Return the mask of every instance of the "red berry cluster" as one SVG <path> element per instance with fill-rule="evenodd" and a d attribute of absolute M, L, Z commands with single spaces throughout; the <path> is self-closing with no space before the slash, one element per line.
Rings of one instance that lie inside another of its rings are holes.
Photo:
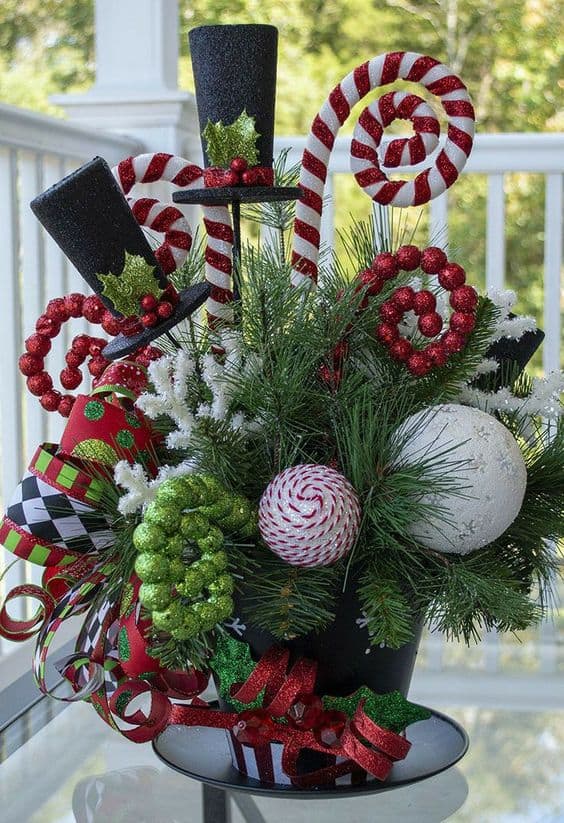
<path fill-rule="evenodd" d="M 445 365 L 450 355 L 461 351 L 466 344 L 467 337 L 473 330 L 476 322 L 477 292 L 465 283 L 465 270 L 458 264 L 449 262 L 444 251 L 437 247 L 429 247 L 421 251 L 414 245 L 406 245 L 399 248 L 395 254 L 384 252 L 377 255 L 370 268 L 363 271 L 358 275 L 359 287 L 367 289 L 362 308 L 366 306 L 367 297 L 379 294 L 386 281 L 394 278 L 401 270 L 409 272 L 420 267 L 425 274 L 436 275 L 440 286 L 450 293 L 450 304 L 453 309 L 448 328 L 440 337 L 417 350 L 409 340 L 399 334 L 399 324 L 407 311 L 414 311 L 418 318 L 418 329 L 423 337 L 435 338 L 443 331 L 443 319 L 437 311 L 435 294 L 428 290 L 416 291 L 409 286 L 398 287 L 382 304 L 379 311 L 381 320 L 375 330 L 376 338 L 385 345 L 394 359 L 405 364 L 410 373 L 418 377 L 425 376 L 431 369 Z"/>
<path fill-rule="evenodd" d="M 64 417 L 68 417 L 76 398 L 71 394 L 64 394 L 53 388 L 53 379 L 44 367 L 44 359 L 51 349 L 51 340 L 58 335 L 62 327 L 69 319 L 82 317 L 92 324 L 100 325 L 109 335 L 114 336 L 120 332 L 120 323 L 105 307 L 97 295 L 86 297 L 76 292 L 61 298 L 55 298 L 48 303 L 44 313 L 37 320 L 34 333 L 25 340 L 26 351 L 19 359 L 19 371 L 27 378 L 26 385 L 31 394 L 39 397 L 42 407 L 48 411 L 57 411 Z M 99 378 L 110 363 L 103 355 L 103 350 L 108 340 L 85 334 L 81 334 L 73 338 L 69 351 L 65 355 L 66 366 L 60 372 L 61 386 L 69 392 L 77 388 L 84 378 L 80 368 L 85 362 L 92 378 Z M 145 347 L 137 352 L 133 359 L 139 364 L 146 367 L 154 359 L 161 356 L 163 352 L 153 347 Z"/>
<path fill-rule="evenodd" d="M 271 186 L 273 183 L 273 172 L 271 168 L 258 166 L 249 167 L 247 161 L 242 157 L 235 157 L 231 162 L 228 170 L 218 166 L 213 166 L 204 170 L 204 181 L 206 186 L 211 188 L 220 187 L 252 186 Z"/>
<path fill-rule="evenodd" d="M 347 723 L 347 716 L 342 712 L 334 710 L 324 710 L 322 700 L 318 695 L 303 692 L 297 695 L 285 718 L 291 727 L 304 731 L 313 731 L 316 740 L 327 748 L 333 748 L 339 744 Z M 258 708 L 244 711 L 238 715 L 237 722 L 232 729 L 234 735 L 240 743 L 249 745 L 254 747 L 267 744 L 273 740 L 278 726 L 267 710 Z"/>
<path fill-rule="evenodd" d="M 144 328 L 151 328 L 155 326 L 160 322 L 169 318 L 173 313 L 174 309 L 178 302 L 179 296 L 173 285 L 169 283 L 160 298 L 155 297 L 155 295 L 149 293 L 143 296 L 140 300 L 140 321 Z M 132 325 L 128 322 L 135 318 L 127 318 L 122 330 L 125 334 Z"/>

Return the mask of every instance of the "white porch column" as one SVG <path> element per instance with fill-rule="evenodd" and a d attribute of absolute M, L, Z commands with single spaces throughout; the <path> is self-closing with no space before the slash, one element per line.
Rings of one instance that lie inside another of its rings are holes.
<path fill-rule="evenodd" d="M 95 0 L 96 81 L 86 94 L 56 95 L 51 100 L 65 109 L 70 120 L 91 128 L 134 136 L 143 143 L 147 151 L 166 151 L 188 157 L 197 162 L 201 153 L 196 109 L 193 95 L 179 90 L 177 84 L 179 17 L 178 0 Z"/>

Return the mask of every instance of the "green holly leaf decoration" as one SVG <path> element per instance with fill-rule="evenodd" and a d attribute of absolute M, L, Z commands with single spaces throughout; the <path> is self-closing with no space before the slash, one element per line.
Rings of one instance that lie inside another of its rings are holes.
<path fill-rule="evenodd" d="M 260 136 L 255 127 L 255 118 L 247 114 L 245 109 L 231 125 L 224 125 L 221 121 L 213 123 L 209 120 L 202 134 L 206 142 L 206 149 L 211 165 L 227 168 L 235 157 L 241 157 L 245 159 L 250 167 L 258 164 L 259 158 L 256 143 Z"/>
<path fill-rule="evenodd" d="M 217 640 L 214 656 L 210 661 L 210 666 L 220 680 L 219 692 L 224 699 L 229 701 L 236 711 L 261 707 L 263 703 L 264 688 L 259 694 L 255 700 L 245 704 L 230 697 L 230 689 L 234 684 L 245 682 L 253 671 L 256 665 L 251 656 L 249 647 L 246 643 L 239 641 L 227 634 L 220 634 Z"/>
<path fill-rule="evenodd" d="M 324 708 L 342 711 L 349 717 L 353 716 L 359 703 L 364 700 L 364 711 L 376 724 L 395 732 L 400 732 L 412 723 L 429 718 L 431 714 L 426 708 L 407 701 L 399 691 L 394 691 L 380 696 L 364 685 L 351 695 L 343 697 L 327 696 L 323 698 Z"/>
<path fill-rule="evenodd" d="M 103 283 L 102 295 L 112 303 L 116 310 L 120 312 L 125 316 L 138 315 L 140 311 L 140 299 L 147 294 L 154 295 L 158 300 L 163 292 L 156 277 L 156 268 L 147 262 L 142 256 L 134 255 L 125 252 L 125 263 L 121 275 L 107 274 L 108 275 L 97 274 L 98 279 Z"/>

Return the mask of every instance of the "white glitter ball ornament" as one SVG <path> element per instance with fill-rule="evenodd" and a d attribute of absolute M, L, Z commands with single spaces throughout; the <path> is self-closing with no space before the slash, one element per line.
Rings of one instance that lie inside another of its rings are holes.
<path fill-rule="evenodd" d="M 358 497 L 353 487 L 345 477 L 330 467 L 314 464 L 302 464 L 285 470 L 273 479 L 264 492 L 259 505 L 259 528 L 262 538 L 268 547 L 283 560 L 294 566 L 309 567 L 330 565 L 344 556 L 351 550 L 358 533 L 360 522 L 360 507 Z"/>
<path fill-rule="evenodd" d="M 506 427 L 492 416 L 475 408 L 454 404 L 445 404 L 421 412 L 408 419 L 399 430 L 403 433 L 413 431 L 402 448 L 397 465 L 405 465 L 443 455 L 445 463 L 457 462 L 456 466 L 449 470 L 454 474 L 453 483 L 462 493 L 444 493 L 423 495 L 422 502 L 439 506 L 443 510 L 436 518 L 421 520 L 412 524 L 411 532 L 421 545 L 444 553 L 467 554 L 492 542 L 505 532 L 519 514 L 526 489 L 527 471 L 521 451 L 514 437 Z"/>

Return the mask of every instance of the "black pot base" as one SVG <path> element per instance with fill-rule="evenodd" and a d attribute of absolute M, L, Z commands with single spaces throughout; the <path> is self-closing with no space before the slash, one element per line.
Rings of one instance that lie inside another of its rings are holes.
<path fill-rule="evenodd" d="M 301 197 L 302 190 L 298 187 L 251 186 L 247 187 L 242 186 L 238 187 L 214 187 L 199 189 L 190 189 L 174 192 L 173 201 L 177 203 L 188 204 L 216 205 L 229 204 L 234 202 L 245 203 L 254 203 L 297 200 Z"/>
<path fill-rule="evenodd" d="M 417 722 L 408 727 L 407 736 L 412 745 L 406 759 L 395 764 L 387 780 L 382 782 L 376 780 L 357 785 L 341 785 L 311 789 L 302 789 L 288 785 L 268 784 L 247 777 L 233 767 L 226 732 L 220 729 L 196 727 L 172 726 L 165 730 L 152 744 L 156 755 L 171 768 L 193 779 L 227 790 L 272 796 L 294 796 L 298 798 L 311 797 L 357 796 L 388 791 L 423 780 L 446 770 L 458 762 L 466 753 L 469 743 L 467 733 L 457 722 L 445 715 L 430 709 L 432 715 L 429 719 Z"/>

